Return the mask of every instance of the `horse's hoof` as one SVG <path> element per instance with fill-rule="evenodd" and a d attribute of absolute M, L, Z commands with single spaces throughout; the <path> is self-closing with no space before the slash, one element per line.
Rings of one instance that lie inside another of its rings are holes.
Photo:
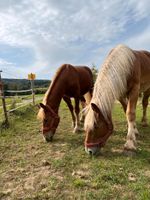
<path fill-rule="evenodd" d="M 142 126 L 144 127 L 148 127 L 148 124 L 146 122 L 142 122 Z"/>
<path fill-rule="evenodd" d="M 84 121 L 85 120 L 80 120 L 80 124 L 81 122 L 83 125 Z"/>
<path fill-rule="evenodd" d="M 83 118 L 80 118 L 80 122 L 83 123 L 84 123 L 85 117 L 81 117 Z"/>
<path fill-rule="evenodd" d="M 147 127 L 148 126 L 147 119 L 143 118 L 141 121 L 141 125 L 144 127 Z"/>
<path fill-rule="evenodd" d="M 127 149 L 124 148 L 123 153 L 125 156 L 130 156 L 131 157 L 136 155 L 136 151 L 135 150 L 131 150 Z"/>
<path fill-rule="evenodd" d="M 78 133 L 78 129 L 74 129 L 73 132 L 74 133 Z"/>
<path fill-rule="evenodd" d="M 124 155 L 131 156 L 135 155 L 136 153 L 136 147 L 132 145 L 132 146 L 127 145 L 128 143 L 124 145 L 124 150 L 123 151 Z"/>
<path fill-rule="evenodd" d="M 137 137 L 140 136 L 139 132 L 135 132 L 135 134 Z"/>
<path fill-rule="evenodd" d="M 79 133 L 83 131 L 83 129 L 81 128 L 74 128 L 73 133 Z"/>

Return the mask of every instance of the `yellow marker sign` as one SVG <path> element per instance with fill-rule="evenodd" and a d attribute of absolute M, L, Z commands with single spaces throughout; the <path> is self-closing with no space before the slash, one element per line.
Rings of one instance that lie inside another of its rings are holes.
<path fill-rule="evenodd" d="M 30 73 L 32 74 L 28 74 L 28 79 L 31 80 L 35 80 L 36 76 L 37 75 Z"/>

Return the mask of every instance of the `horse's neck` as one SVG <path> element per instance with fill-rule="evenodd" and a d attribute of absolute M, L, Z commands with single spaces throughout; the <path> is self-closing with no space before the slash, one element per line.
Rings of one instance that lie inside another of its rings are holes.
<path fill-rule="evenodd" d="M 106 120 L 109 116 L 111 116 L 113 106 L 116 99 L 112 92 L 112 90 L 111 90 L 109 85 L 107 86 L 105 82 L 106 81 L 104 81 L 100 79 L 96 82 L 94 90 L 93 95 L 92 101 L 98 106 Z"/>
<path fill-rule="evenodd" d="M 62 98 L 64 94 L 65 88 L 65 86 L 63 86 L 63 83 L 60 83 L 57 81 L 50 91 L 48 95 L 46 100 L 46 104 L 48 104 L 57 114 L 58 112 L 59 106 Z"/>

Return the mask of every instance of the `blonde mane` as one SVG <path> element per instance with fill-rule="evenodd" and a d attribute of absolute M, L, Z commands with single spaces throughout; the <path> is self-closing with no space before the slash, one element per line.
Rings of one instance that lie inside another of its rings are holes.
<path fill-rule="evenodd" d="M 93 96 L 91 102 L 96 104 L 101 111 L 106 120 L 107 120 L 111 113 L 114 102 L 117 98 L 117 100 L 126 93 L 127 84 L 127 80 L 130 75 L 131 75 L 133 63 L 135 59 L 135 55 L 131 49 L 124 45 L 119 45 L 111 51 L 102 66 L 101 70 L 100 70 L 94 86 Z M 96 119 L 95 118 L 94 113 L 91 107 L 88 110 L 88 111 L 87 115 L 85 119 L 85 130 L 86 128 L 87 127 L 93 129 L 94 123 Z"/>
<path fill-rule="evenodd" d="M 44 96 L 42 103 L 45 105 L 47 104 L 47 102 L 49 95 L 50 95 L 53 88 L 55 84 L 58 79 L 58 78 L 61 74 L 63 70 L 67 68 L 69 64 L 64 64 L 59 68 L 58 68 L 57 72 L 56 70 L 55 76 L 54 76 L 50 85 Z M 41 108 L 40 108 L 38 113 L 37 116 L 38 119 L 43 120 L 45 118 L 45 114 L 43 109 Z"/>

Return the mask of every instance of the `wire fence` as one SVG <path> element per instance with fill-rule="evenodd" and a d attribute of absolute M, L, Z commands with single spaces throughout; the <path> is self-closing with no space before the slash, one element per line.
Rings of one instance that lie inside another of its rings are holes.
<path fill-rule="evenodd" d="M 32 102 L 33 102 L 33 98 L 32 100 L 33 97 L 29 99 L 28 98 L 28 102 L 26 99 L 26 102 L 17 103 L 16 104 L 15 99 L 19 99 L 20 98 L 21 100 L 22 96 L 23 95 L 19 95 L 17 94 L 22 93 L 31 92 L 31 94 L 27 95 L 26 96 L 27 99 L 30 95 L 31 97 L 32 91 L 32 89 L 27 89 L 29 90 L 6 90 L 5 92 L 13 94 L 14 92 L 15 96 L 10 96 L 12 97 L 8 96 L 6 97 L 8 98 L 12 98 L 14 101 L 14 105 L 15 103 L 14 107 L 16 108 L 8 109 L 9 106 L 7 104 L 7 112 L 9 113 L 14 111 L 20 108 L 24 107 Z"/>
<path fill-rule="evenodd" d="M 2 123 L 4 119 L 5 124 L 8 124 L 9 126 L 9 119 L 8 121 L 9 115 L 9 113 L 11 113 L 17 110 L 29 105 L 30 104 L 34 105 L 43 99 L 43 96 L 37 94 L 43 94 L 46 92 L 47 88 L 47 83 L 44 83 L 44 87 L 40 88 L 41 84 L 40 84 L 37 86 L 33 84 L 37 82 L 39 81 L 34 79 L 36 78 L 35 75 L 36 74 L 28 74 L 28 79 L 19 75 L 15 75 L 11 72 L 7 71 L 9 70 L 5 68 L 3 68 L 3 72 L 1 69 L 0 72 L 0 120 Z M 10 79 L 16 79 L 15 86 L 15 88 L 13 84 L 12 87 L 5 87 L 7 83 L 7 78 L 3 78 L 3 80 L 1 76 L 2 73 Z M 23 87 L 20 86 L 18 81 L 20 78 L 24 81 L 25 85 L 23 85 Z M 8 89 L 8 88 L 12 88 L 13 89 Z M 29 81 L 28 83 L 25 81 Z M 17 90 L 15 89 L 18 88 Z M 5 86 L 4 84 L 5 82 Z"/>
<path fill-rule="evenodd" d="M 5 97 L 2 97 L 6 99 L 6 103 L 7 113 L 13 112 L 14 111 L 20 108 L 27 106 L 28 104 L 32 104 L 35 105 L 35 101 L 41 100 L 43 98 L 39 96 L 37 97 L 34 96 L 33 98 L 33 94 L 31 89 L 28 90 L 6 90 L 5 92 L 7 91 L 9 93 L 15 93 L 15 95 L 11 96 L 3 96 Z M 17 94 L 23 93 L 27 93 L 25 92 L 30 92 L 30 94 L 28 95 L 19 95 Z M 11 100 L 8 103 L 7 99 Z M 10 107 L 14 107 L 15 108 L 10 109 Z M 34 101 L 33 99 L 34 97 Z M 0 107 L 2 107 L 1 105 Z M 13 105 L 14 103 L 14 106 Z"/>
<path fill-rule="evenodd" d="M 5 92 L 10 93 L 21 93 L 32 92 L 32 89 L 27 89 L 29 90 L 5 90 Z"/>
<path fill-rule="evenodd" d="M 9 113 L 13 112 L 24 107 L 29 105 L 30 104 L 35 105 L 35 101 L 42 100 L 42 96 L 39 96 L 35 97 L 35 94 L 33 84 L 31 84 L 31 88 L 30 89 L 22 90 L 3 90 L 2 84 L 1 84 L 0 89 L 0 97 L 2 101 L 2 104 L 0 104 L 0 109 L 3 113 L 2 116 L 4 113 L 5 123 L 8 124 L 9 124 Z M 6 93 L 11 95 L 6 96 L 4 95 Z M 0 83 L 2 83 L 2 81 L 0 81 Z M 27 94 L 28 93 L 30 94 Z"/>

